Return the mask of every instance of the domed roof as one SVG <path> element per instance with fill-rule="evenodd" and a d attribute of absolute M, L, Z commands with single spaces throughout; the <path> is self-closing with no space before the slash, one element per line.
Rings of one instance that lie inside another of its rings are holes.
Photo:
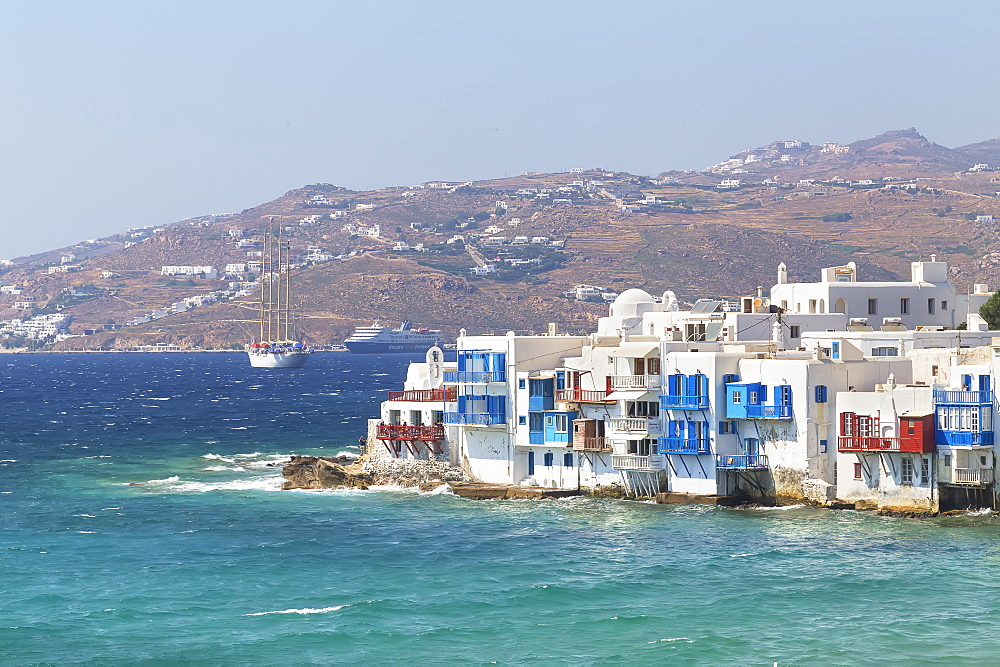
<path fill-rule="evenodd" d="M 623 292 L 615 298 L 613 305 L 617 306 L 631 304 L 650 304 L 655 303 L 655 298 L 643 290 L 636 288 L 632 288 Z"/>

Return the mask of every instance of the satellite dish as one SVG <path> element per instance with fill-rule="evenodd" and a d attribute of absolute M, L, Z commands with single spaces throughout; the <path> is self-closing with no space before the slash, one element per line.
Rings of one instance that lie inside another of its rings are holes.
<path fill-rule="evenodd" d="M 759 297 L 755 298 L 754 297 L 753 304 L 754 308 L 760 308 L 763 304 L 763 299 Z"/>

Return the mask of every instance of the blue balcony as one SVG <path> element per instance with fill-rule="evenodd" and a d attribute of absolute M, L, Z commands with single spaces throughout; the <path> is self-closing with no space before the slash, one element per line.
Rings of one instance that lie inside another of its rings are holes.
<path fill-rule="evenodd" d="M 660 409 L 703 409 L 709 407 L 709 397 L 700 395 L 660 395 Z"/>
<path fill-rule="evenodd" d="M 501 383 L 506 382 L 506 373 L 502 370 L 496 371 L 444 371 L 444 382 L 451 384 L 463 383 L 470 384 L 483 384 L 495 382 Z"/>
<path fill-rule="evenodd" d="M 470 425 L 487 426 L 502 424 L 506 423 L 506 413 L 475 413 L 443 412 L 444 424 Z"/>
<path fill-rule="evenodd" d="M 992 403 L 992 392 L 988 390 L 984 391 L 952 390 L 934 390 L 934 399 L 936 404 L 975 405 L 988 405 Z"/>
<path fill-rule="evenodd" d="M 936 441 L 938 445 L 965 446 L 992 446 L 994 443 L 994 431 L 977 432 L 971 431 L 948 431 L 938 430 Z M 965 393 L 980 393 L 978 392 L 962 392 Z"/>
<path fill-rule="evenodd" d="M 745 405 L 746 419 L 759 419 L 788 420 L 792 419 L 792 405 Z"/>
<path fill-rule="evenodd" d="M 545 445 L 545 436 L 543 431 L 529 431 L 529 444 L 534 445 Z"/>
<path fill-rule="evenodd" d="M 709 453 L 710 447 L 709 438 L 659 437 L 657 444 L 657 454 L 690 454 L 697 455 Z"/>
<path fill-rule="evenodd" d="M 764 469 L 768 468 L 768 459 L 766 455 L 716 455 L 716 468 L 726 470 L 749 470 Z"/>

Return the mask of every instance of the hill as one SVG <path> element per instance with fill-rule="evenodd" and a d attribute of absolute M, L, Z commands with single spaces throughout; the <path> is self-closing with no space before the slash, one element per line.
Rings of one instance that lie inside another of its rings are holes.
<path fill-rule="evenodd" d="M 0 301 L 0 345 L 13 346 L 52 344 L 43 334 L 64 326 L 74 336 L 57 343 L 56 348 L 123 348 L 160 343 L 206 347 L 240 346 L 245 340 L 254 305 L 261 236 L 269 216 L 277 216 L 299 266 L 294 272 L 302 326 L 313 344 L 339 343 L 357 324 L 409 320 L 454 334 L 463 327 L 471 332 L 540 331 L 552 320 L 568 331 L 589 331 L 606 311 L 605 303 L 571 300 L 564 295 L 579 284 L 597 285 L 611 294 L 635 286 L 656 293 L 669 289 L 688 302 L 703 297 L 734 298 L 773 284 L 777 263 L 786 262 L 792 279 L 815 280 L 821 267 L 856 261 L 866 279 L 908 276 L 909 261 L 935 254 L 949 261 L 953 280 L 962 287 L 975 282 L 1000 283 L 1000 188 L 994 171 L 972 170 L 1000 141 L 993 140 L 956 149 L 936 145 L 911 128 L 843 145 L 782 141 L 736 155 L 701 172 L 666 172 L 654 178 L 596 169 L 460 183 L 428 183 L 358 193 L 330 184 L 312 184 L 240 213 L 200 217 L 157 228 L 134 229 L 27 258 L 0 269 L 4 289 Z M 212 266 L 220 275 L 163 275 L 165 267 Z"/>

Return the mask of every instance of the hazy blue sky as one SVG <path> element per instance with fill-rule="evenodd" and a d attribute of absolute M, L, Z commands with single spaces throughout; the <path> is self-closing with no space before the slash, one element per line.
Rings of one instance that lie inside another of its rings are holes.
<path fill-rule="evenodd" d="M 738 151 L 781 138 L 846 142 L 913 125 L 932 141 L 952 147 L 998 136 L 998 2 L 990 1 L 683 2 L 516 1 L 408 2 L 189 2 L 0 0 L 0 258 L 18 256 L 138 226 L 251 207 L 306 183 L 331 182 L 359 189 L 440 179 L 463 180 L 596 165 L 641 174 L 707 166 Z"/>

